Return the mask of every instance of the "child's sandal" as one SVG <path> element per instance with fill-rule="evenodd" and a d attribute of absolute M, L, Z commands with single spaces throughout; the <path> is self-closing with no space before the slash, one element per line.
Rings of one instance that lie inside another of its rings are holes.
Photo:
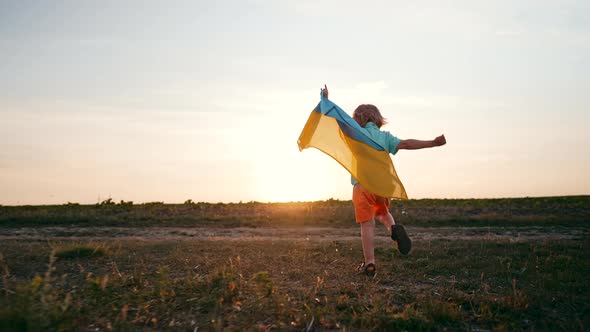
<path fill-rule="evenodd" d="M 370 263 L 365 266 L 364 271 L 365 275 L 372 277 L 375 276 L 376 272 L 376 269 L 375 264 L 371 263 Z"/>
<path fill-rule="evenodd" d="M 411 250 L 412 245 L 411 240 L 407 234 L 406 230 L 403 226 L 399 224 L 395 224 L 392 228 L 391 239 L 397 242 L 398 249 L 402 255 L 408 255 Z"/>
<path fill-rule="evenodd" d="M 364 262 L 362 263 L 361 263 L 357 269 L 357 271 L 362 271 L 362 273 L 368 276 L 373 277 L 375 276 L 376 272 L 376 267 L 374 263 L 365 264 Z"/>

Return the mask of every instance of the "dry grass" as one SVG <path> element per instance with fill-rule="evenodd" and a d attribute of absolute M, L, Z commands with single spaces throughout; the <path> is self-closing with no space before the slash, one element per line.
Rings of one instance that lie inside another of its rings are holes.
<path fill-rule="evenodd" d="M 387 330 L 555 330 L 572 331 L 589 329 L 590 323 L 590 285 L 587 279 L 590 269 L 590 241 L 537 241 L 522 243 L 503 241 L 417 241 L 412 255 L 405 257 L 394 251 L 389 242 L 380 242 L 377 252 L 378 275 L 371 279 L 357 273 L 354 268 L 362 259 L 359 241 L 305 240 L 270 239 L 227 239 L 167 241 L 125 241 L 56 243 L 12 241 L 0 243 L 2 280 L 0 299 L 0 330 L 195 330 Z M 74 248 L 103 248 L 103 255 L 56 257 L 56 249 L 70 246 Z"/>
<path fill-rule="evenodd" d="M 590 329 L 590 242 L 587 238 L 590 212 L 590 196 L 487 200 L 421 200 L 394 202 L 391 209 L 397 221 L 410 226 L 428 226 L 415 235 L 414 250 L 410 256 L 401 256 L 380 236 L 376 250 L 378 274 L 369 279 L 354 270 L 363 258 L 350 202 L 331 200 L 321 202 L 213 204 L 207 203 L 164 204 L 157 202 L 138 205 L 108 201 L 92 206 L 68 204 L 62 206 L 0 207 L 0 226 L 3 239 L 0 243 L 0 331 L 131 330 L 307 330 L 396 330 L 419 331 L 456 330 L 489 330 L 582 331 Z M 447 233 L 459 232 L 456 226 L 467 226 L 456 240 Z M 140 233 L 158 235 L 132 239 Z M 530 230 L 528 236 L 520 236 L 520 229 Z M 214 225 L 219 233 L 208 233 Z M 28 238 L 20 233 L 34 231 Z M 301 226 L 324 227 L 308 229 Z"/>

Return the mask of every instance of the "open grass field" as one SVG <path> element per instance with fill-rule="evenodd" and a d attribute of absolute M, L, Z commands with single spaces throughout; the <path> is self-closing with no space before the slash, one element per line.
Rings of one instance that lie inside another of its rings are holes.
<path fill-rule="evenodd" d="M 320 330 L 495 331 L 590 331 L 590 198 L 586 196 L 503 200 L 419 200 L 393 204 L 392 211 L 397 221 L 406 224 L 415 244 L 410 256 L 399 255 L 383 229 L 378 229 L 376 247 L 379 273 L 372 279 L 355 271 L 362 258 L 358 228 L 354 223 L 351 202 L 336 201 L 275 204 L 254 203 L 234 204 L 187 203 L 178 205 L 156 204 L 136 205 L 107 203 L 95 206 L 0 207 L 0 331 L 34 331 L 159 330 L 198 331 L 221 330 L 283 330 L 306 331 Z"/>

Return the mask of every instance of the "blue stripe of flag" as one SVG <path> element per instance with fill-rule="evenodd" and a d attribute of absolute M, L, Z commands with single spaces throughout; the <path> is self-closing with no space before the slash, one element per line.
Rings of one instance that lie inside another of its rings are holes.
<path fill-rule="evenodd" d="M 321 102 L 315 107 L 314 111 L 333 118 L 336 119 L 340 128 L 345 135 L 353 139 L 364 143 L 379 151 L 385 150 L 383 147 L 366 134 L 366 129 L 360 126 L 357 122 L 338 106 L 326 98 L 322 97 Z"/>

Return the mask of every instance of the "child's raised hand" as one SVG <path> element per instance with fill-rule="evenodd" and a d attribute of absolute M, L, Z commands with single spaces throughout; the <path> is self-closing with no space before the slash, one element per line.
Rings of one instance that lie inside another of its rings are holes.
<path fill-rule="evenodd" d="M 444 135 L 444 134 L 435 138 L 434 143 L 435 141 L 435 146 L 441 146 L 446 144 L 446 139 Z"/>
<path fill-rule="evenodd" d="M 328 99 L 328 89 L 326 85 L 324 85 L 324 89 L 321 89 L 323 97 L 326 97 L 324 98 Z"/>

